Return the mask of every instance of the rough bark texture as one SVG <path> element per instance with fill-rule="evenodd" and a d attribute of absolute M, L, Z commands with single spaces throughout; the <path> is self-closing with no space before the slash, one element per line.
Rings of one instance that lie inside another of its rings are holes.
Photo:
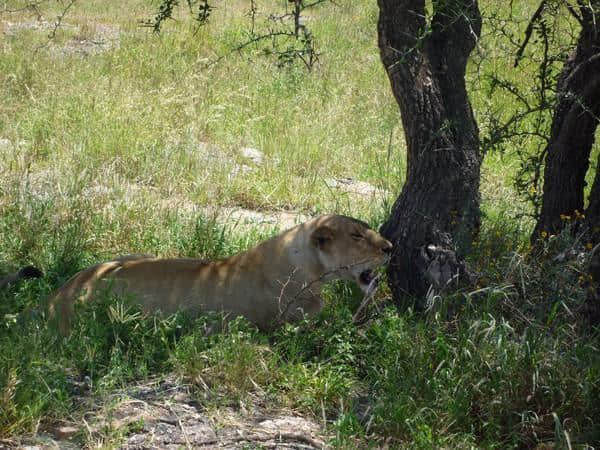
<path fill-rule="evenodd" d="M 589 197 L 589 204 L 585 212 L 586 216 L 585 223 L 585 228 L 589 233 L 589 241 L 597 244 L 600 243 L 600 155 L 596 165 L 596 173 L 595 178 Z M 600 274 L 597 279 L 600 283 Z"/>
<path fill-rule="evenodd" d="M 600 0 L 593 0 L 588 4 L 580 6 L 581 29 L 576 49 L 565 63 L 558 82 L 558 102 L 554 112 L 550 141 L 547 148 L 547 154 L 545 163 L 544 186 L 541 212 L 532 237 L 533 243 L 544 233 L 554 234 L 560 231 L 566 223 L 560 216 L 576 216 L 577 212 L 586 214 L 586 230 L 592 230 L 597 227 L 600 220 L 600 181 L 597 173 L 589 201 L 589 208 L 585 212 L 584 200 L 585 177 L 589 167 L 589 160 L 600 113 L 600 24 Z"/>
<path fill-rule="evenodd" d="M 394 204 L 390 218 L 382 227 L 382 233 L 395 244 L 395 249 L 388 271 L 389 281 L 395 298 L 399 303 L 406 294 L 422 298 L 431 286 L 439 290 L 452 281 L 461 270 L 461 258 L 468 250 L 480 223 L 479 200 L 479 182 L 481 158 L 478 128 L 467 95 L 464 76 L 468 58 L 475 45 L 481 30 L 481 17 L 476 0 L 449 0 L 433 2 L 433 15 L 428 22 L 423 0 L 378 0 L 380 12 L 378 26 L 379 47 L 382 61 L 386 69 L 394 96 L 400 108 L 407 146 L 407 178 L 401 194 Z"/>

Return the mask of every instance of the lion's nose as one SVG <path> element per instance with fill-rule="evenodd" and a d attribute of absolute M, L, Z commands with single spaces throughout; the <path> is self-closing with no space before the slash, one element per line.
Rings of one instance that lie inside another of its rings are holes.
<path fill-rule="evenodd" d="M 393 246 L 391 242 L 387 241 L 385 241 L 384 246 L 383 244 L 382 250 L 384 253 L 389 254 L 392 252 Z"/>

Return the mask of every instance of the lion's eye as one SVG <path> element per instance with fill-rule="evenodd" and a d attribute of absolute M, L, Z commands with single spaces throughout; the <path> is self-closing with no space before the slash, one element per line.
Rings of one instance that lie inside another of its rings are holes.
<path fill-rule="evenodd" d="M 356 240 L 360 240 L 364 239 L 364 236 L 362 234 L 358 233 L 354 233 L 352 234 L 351 235 L 352 239 Z"/>

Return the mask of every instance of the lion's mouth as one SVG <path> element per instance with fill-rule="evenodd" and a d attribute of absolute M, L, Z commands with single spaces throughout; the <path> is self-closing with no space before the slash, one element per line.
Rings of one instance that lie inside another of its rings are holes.
<path fill-rule="evenodd" d="M 360 273 L 359 278 L 360 283 L 365 285 L 369 285 L 375 278 L 375 274 L 372 270 L 368 269 Z"/>

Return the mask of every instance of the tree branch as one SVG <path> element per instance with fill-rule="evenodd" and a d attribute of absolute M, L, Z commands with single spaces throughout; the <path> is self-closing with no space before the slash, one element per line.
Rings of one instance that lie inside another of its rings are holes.
<path fill-rule="evenodd" d="M 38 7 L 43 3 L 47 2 L 49 0 L 38 0 L 36 1 L 32 1 L 27 4 L 23 7 L 14 9 L 9 9 L 5 6 L 1 11 L 0 9 L 0 14 L 9 14 L 16 13 L 24 11 L 31 9 L 37 12 Z"/>
<path fill-rule="evenodd" d="M 518 50 L 515 60 L 514 67 L 517 67 L 519 63 L 525 49 L 530 39 L 536 21 L 540 18 L 546 4 L 546 0 L 542 0 L 540 4 L 535 12 L 532 17 L 526 29 L 525 33 L 525 37 L 523 42 L 521 46 Z"/>
<path fill-rule="evenodd" d="M 70 8 L 75 4 L 76 0 L 70 0 L 70 1 L 61 13 L 58 15 L 52 30 L 48 36 L 50 40 L 54 38 L 56 34 L 57 31 L 62 23 L 63 20 Z"/>
<path fill-rule="evenodd" d="M 579 15 L 574 7 L 567 1 L 566 4 L 567 9 L 572 16 L 576 19 L 581 26 L 583 26 L 583 18 Z"/>
<path fill-rule="evenodd" d="M 220 56 L 214 60 L 207 63 L 206 67 L 209 67 L 220 62 L 222 60 L 233 53 L 238 52 L 251 45 L 258 42 L 266 39 L 273 38 L 279 36 L 283 36 L 294 37 L 295 35 L 293 31 L 271 31 L 271 32 L 255 36 L 232 49 L 226 53 Z"/>

